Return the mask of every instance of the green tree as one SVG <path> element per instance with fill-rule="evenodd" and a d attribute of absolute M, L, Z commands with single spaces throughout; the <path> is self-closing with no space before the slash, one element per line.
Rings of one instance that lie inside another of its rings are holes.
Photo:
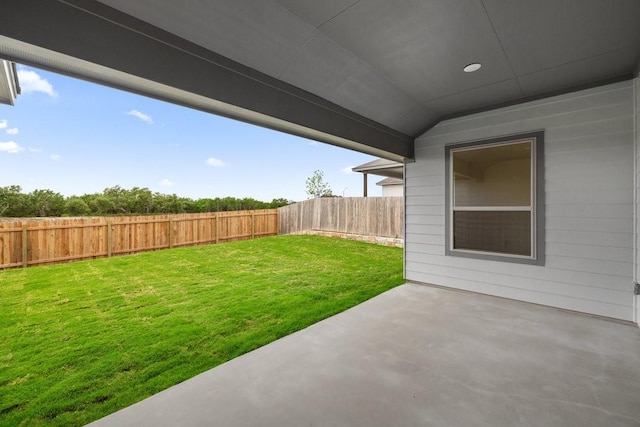
<path fill-rule="evenodd" d="M 147 188 L 134 187 L 130 190 L 123 190 L 123 206 L 129 213 L 146 214 L 154 213 L 154 199 L 158 198 L 159 193 L 154 194 Z"/>
<path fill-rule="evenodd" d="M 115 207 L 111 199 L 102 195 L 98 194 L 90 200 L 88 204 L 92 212 L 99 215 L 104 215 L 113 214 L 115 211 Z"/>
<path fill-rule="evenodd" d="M 71 197 L 66 200 L 65 205 L 64 211 L 66 215 L 73 216 L 83 216 L 88 215 L 92 212 L 89 206 L 83 199 L 79 197 Z"/>
<path fill-rule="evenodd" d="M 306 192 L 311 198 L 318 197 L 327 197 L 332 196 L 332 191 L 329 184 L 324 181 L 324 174 L 322 170 L 317 170 L 313 172 L 312 177 L 307 178 L 306 183 Z"/>
<path fill-rule="evenodd" d="M 168 195 L 155 192 L 153 201 L 154 205 L 154 213 L 187 213 L 196 212 L 195 207 L 195 202 L 191 199 L 179 197 L 175 194 Z"/>
<path fill-rule="evenodd" d="M 207 212 L 211 212 L 215 211 L 215 200 L 214 200 L 210 198 L 203 198 L 199 199 L 194 202 L 194 206 L 195 212 L 202 213 Z"/>
<path fill-rule="evenodd" d="M 31 213 L 26 195 L 22 193 L 21 187 L 17 185 L 13 185 L 5 187 L 0 187 L 0 217 L 4 216 L 11 217 L 21 217 L 32 216 Z"/>
<path fill-rule="evenodd" d="M 81 196 L 72 196 L 66 199 L 61 195 L 50 190 L 37 190 L 25 195 L 19 185 L 13 185 L 5 187 L 0 187 L 0 216 L 13 217 L 52 216 L 117 215 L 128 214 L 189 213 L 246 210 L 275 208 L 292 203 L 284 198 L 274 199 L 270 202 L 265 202 L 248 197 L 242 199 L 234 197 L 192 199 L 178 196 L 174 194 L 169 195 L 151 191 L 147 188 L 134 187 L 130 189 L 125 189 L 119 186 L 105 188 L 102 193 L 85 194 Z M 324 194 L 330 195 L 330 190 Z"/>
<path fill-rule="evenodd" d="M 33 210 L 33 214 L 40 217 L 55 216 L 61 216 L 64 210 L 65 200 L 62 195 L 47 189 L 45 190 L 35 190 L 28 195 L 30 204 Z"/>
<path fill-rule="evenodd" d="M 130 206 L 131 202 L 129 198 L 130 195 L 128 191 L 117 185 L 116 186 L 107 188 L 103 190 L 102 196 L 106 198 L 110 201 L 110 212 L 104 212 L 102 213 L 115 214 L 128 214 L 132 213 Z"/>
<path fill-rule="evenodd" d="M 289 199 L 281 198 L 275 198 L 268 204 L 268 208 L 277 208 L 281 207 L 286 206 L 293 203 L 294 202 L 287 200 Z"/>

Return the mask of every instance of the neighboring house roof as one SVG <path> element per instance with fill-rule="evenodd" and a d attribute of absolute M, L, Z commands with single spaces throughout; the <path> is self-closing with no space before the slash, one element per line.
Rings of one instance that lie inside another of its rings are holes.
<path fill-rule="evenodd" d="M 386 159 L 378 159 L 352 168 L 352 171 L 363 173 L 403 179 L 403 172 L 404 168 L 402 163 L 401 163 Z"/>
<path fill-rule="evenodd" d="M 1 59 L 0 60 L 0 104 L 14 105 L 14 102 L 18 94 L 20 94 L 20 88 L 17 74 L 14 63 Z"/>
<path fill-rule="evenodd" d="M 403 185 L 404 181 L 403 179 L 390 177 L 382 180 L 376 183 L 376 185 L 382 186 L 399 185 Z"/>

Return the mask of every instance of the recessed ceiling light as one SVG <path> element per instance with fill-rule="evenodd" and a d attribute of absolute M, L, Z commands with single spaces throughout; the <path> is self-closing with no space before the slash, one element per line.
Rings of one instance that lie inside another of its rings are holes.
<path fill-rule="evenodd" d="M 464 67 L 463 71 L 469 73 L 474 72 L 480 69 L 483 66 L 479 63 L 471 63 Z"/>

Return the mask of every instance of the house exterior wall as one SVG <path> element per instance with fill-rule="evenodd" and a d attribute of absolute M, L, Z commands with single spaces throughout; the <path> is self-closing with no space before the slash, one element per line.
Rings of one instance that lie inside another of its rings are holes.
<path fill-rule="evenodd" d="M 400 184 L 396 184 L 398 185 L 388 185 L 382 186 L 382 196 L 385 197 L 403 197 L 404 193 L 404 186 Z"/>
<path fill-rule="evenodd" d="M 632 287 L 634 269 L 634 160 L 634 130 L 634 81 L 627 81 L 444 121 L 416 140 L 415 162 L 406 165 L 406 194 L 405 278 L 409 280 L 456 288 L 548 305 L 620 319 L 633 320 L 634 314 Z M 449 256 L 445 256 L 445 145 L 527 132 L 545 130 L 545 263 L 541 266 Z"/>

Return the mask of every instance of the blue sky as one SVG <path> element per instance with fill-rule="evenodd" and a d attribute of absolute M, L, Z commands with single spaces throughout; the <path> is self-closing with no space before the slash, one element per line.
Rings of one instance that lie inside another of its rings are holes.
<path fill-rule="evenodd" d="M 265 201 L 280 197 L 298 201 L 306 199 L 305 181 L 316 170 L 322 170 L 335 195 L 362 196 L 362 174 L 349 172 L 351 167 L 373 160 L 373 156 L 293 136 L 83 81 L 25 66 L 19 66 L 18 70 L 22 93 L 17 99 L 14 106 L 0 105 L 0 186 L 20 185 L 24 192 L 48 188 L 67 196 L 101 192 L 104 188 L 119 185 L 124 188 L 145 187 L 153 191 L 192 198 L 217 197 L 250 197 Z M 381 188 L 374 184 L 384 177 L 371 176 L 369 180 L 369 196 L 381 196 Z"/>

